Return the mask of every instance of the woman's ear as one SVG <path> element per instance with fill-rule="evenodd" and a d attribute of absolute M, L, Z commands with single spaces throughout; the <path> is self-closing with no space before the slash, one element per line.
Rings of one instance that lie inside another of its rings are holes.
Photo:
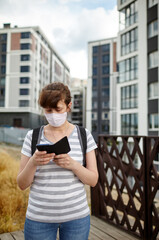
<path fill-rule="evenodd" d="M 68 105 L 68 110 L 70 113 L 71 109 L 72 103 L 71 101 Z"/>

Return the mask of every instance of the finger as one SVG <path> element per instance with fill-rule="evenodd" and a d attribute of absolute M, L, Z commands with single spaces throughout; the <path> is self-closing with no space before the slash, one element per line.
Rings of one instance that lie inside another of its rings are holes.
<path fill-rule="evenodd" d="M 65 158 L 69 155 L 67 154 L 59 154 L 54 156 L 56 157 L 54 158 L 60 159 L 61 158 Z"/>
<path fill-rule="evenodd" d="M 42 161 L 41 160 L 40 165 L 47 165 L 45 164 L 49 163 L 50 160 L 46 161 Z"/>
<path fill-rule="evenodd" d="M 51 157 L 47 158 L 49 157 L 44 157 L 40 159 L 40 162 L 48 162 L 54 158 L 49 158 Z"/>
<path fill-rule="evenodd" d="M 52 154 L 46 154 L 42 157 L 46 158 L 50 158 L 50 159 L 54 158 L 55 154 L 54 153 Z"/>
<path fill-rule="evenodd" d="M 55 159 L 53 160 L 56 164 L 61 165 L 66 165 L 64 164 L 68 165 L 69 164 L 69 160 L 67 159 Z"/>
<path fill-rule="evenodd" d="M 55 155 L 55 153 L 47 154 L 49 153 L 45 154 L 49 157 L 54 157 Z"/>
<path fill-rule="evenodd" d="M 47 152 L 45 151 L 38 151 L 38 150 L 34 153 L 39 156 L 47 154 Z"/>

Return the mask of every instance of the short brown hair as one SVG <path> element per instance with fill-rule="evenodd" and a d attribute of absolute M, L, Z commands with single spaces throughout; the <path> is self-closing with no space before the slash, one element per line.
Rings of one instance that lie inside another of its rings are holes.
<path fill-rule="evenodd" d="M 62 84 L 64 83 L 58 82 L 54 82 L 49 84 L 43 88 L 40 94 L 39 99 L 38 101 L 40 106 L 44 108 L 57 108 L 57 104 L 60 100 L 64 100 L 65 103 L 68 107 L 68 105 L 71 101 L 71 96 L 70 91 L 67 85 Z"/>

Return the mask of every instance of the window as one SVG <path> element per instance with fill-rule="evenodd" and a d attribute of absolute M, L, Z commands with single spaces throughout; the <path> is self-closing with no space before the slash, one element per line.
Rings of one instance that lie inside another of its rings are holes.
<path fill-rule="evenodd" d="M 102 52 L 108 52 L 110 49 L 110 44 L 104 44 L 106 45 L 102 45 Z"/>
<path fill-rule="evenodd" d="M 29 95 L 29 89 L 20 89 L 19 94 L 22 95 Z"/>
<path fill-rule="evenodd" d="M 137 98 L 138 100 L 138 95 L 137 84 L 134 85 L 132 85 L 124 87 L 121 88 L 121 109 L 127 109 L 136 108 L 138 104 Z"/>
<path fill-rule="evenodd" d="M 92 108 L 95 109 L 96 109 L 98 105 L 97 106 L 97 101 L 92 101 Z"/>
<path fill-rule="evenodd" d="M 13 126 L 16 127 L 22 127 L 22 119 L 20 118 L 14 118 L 13 121 Z"/>
<path fill-rule="evenodd" d="M 152 22 L 148 25 L 148 37 L 150 38 L 158 35 L 158 20 L 156 20 Z"/>
<path fill-rule="evenodd" d="M 124 135 L 137 135 L 138 133 L 138 116 L 135 112 L 134 114 L 127 114 L 121 115 L 121 134 Z"/>
<path fill-rule="evenodd" d="M 107 120 L 106 122 L 102 124 L 102 132 L 106 132 L 109 133 L 109 122 Z"/>
<path fill-rule="evenodd" d="M 1 34 L 0 37 L 1 42 L 2 41 L 6 41 L 7 39 L 7 34 Z"/>
<path fill-rule="evenodd" d="M 119 65 L 119 80 L 120 84 L 122 82 L 130 81 L 138 78 L 138 60 L 137 56 L 130 58 L 120 62 Z"/>
<path fill-rule="evenodd" d="M 102 112 L 102 120 L 104 120 L 108 119 L 108 112 Z"/>
<path fill-rule="evenodd" d="M 97 75 L 97 68 L 95 67 L 93 67 L 93 75 Z"/>
<path fill-rule="evenodd" d="M 30 38 L 30 34 L 31 36 L 30 32 L 22 32 L 21 35 L 21 39 L 23 39 Z"/>
<path fill-rule="evenodd" d="M 29 100 L 19 100 L 19 107 L 28 107 L 29 105 Z"/>
<path fill-rule="evenodd" d="M 74 99 L 80 99 L 81 97 L 81 95 L 77 94 L 75 94 L 74 97 Z"/>
<path fill-rule="evenodd" d="M 4 97 L 5 95 L 5 88 L 4 87 L 0 87 L 0 96 Z"/>
<path fill-rule="evenodd" d="M 138 38 L 137 33 L 137 28 L 134 29 L 126 33 L 121 36 L 121 54 L 124 55 L 137 50 L 137 44 L 138 40 L 137 42 Z"/>
<path fill-rule="evenodd" d="M 96 121 L 92 121 L 92 132 L 96 132 L 97 130 L 97 125 Z"/>
<path fill-rule="evenodd" d="M 30 66 L 21 66 L 20 68 L 20 72 L 30 72 Z"/>
<path fill-rule="evenodd" d="M 6 63 L 6 55 L 1 55 L 1 61 L 2 63 Z"/>
<path fill-rule="evenodd" d="M 154 83 L 149 84 L 148 90 L 148 94 L 149 98 L 158 98 L 159 96 L 158 86 L 158 82 L 154 82 Z"/>
<path fill-rule="evenodd" d="M 159 114 L 157 113 L 155 114 L 150 114 L 149 117 L 149 129 L 155 129 L 153 130 L 159 129 Z"/>
<path fill-rule="evenodd" d="M 30 55 L 28 54 L 24 55 L 21 55 L 21 61 L 29 61 L 30 59 Z"/>
<path fill-rule="evenodd" d="M 98 52 L 98 48 L 99 47 L 95 46 L 93 48 L 93 54 L 96 54 Z"/>
<path fill-rule="evenodd" d="M 4 99 L 0 99 L 0 107 L 4 107 Z"/>
<path fill-rule="evenodd" d="M 93 112 L 92 115 L 92 120 L 97 120 L 97 112 Z"/>
<path fill-rule="evenodd" d="M 105 88 L 107 89 L 102 89 L 102 96 L 105 97 L 109 97 L 109 88 Z"/>
<path fill-rule="evenodd" d="M 102 78 L 102 86 L 109 86 L 109 77 L 105 77 L 107 78 Z"/>
<path fill-rule="evenodd" d="M 93 90 L 92 93 L 92 97 L 97 97 L 97 90 Z"/>
<path fill-rule="evenodd" d="M 97 64 L 97 56 L 93 56 L 93 63 L 94 65 Z"/>
<path fill-rule="evenodd" d="M 154 114 L 153 120 L 154 124 L 154 128 L 157 129 L 155 128 L 159 128 L 159 114 Z"/>
<path fill-rule="evenodd" d="M 148 57 L 148 66 L 149 68 L 153 68 L 158 67 L 158 51 L 157 51 L 150 53 Z"/>
<path fill-rule="evenodd" d="M 4 42 L 1 46 L 2 52 L 6 52 L 6 44 Z"/>
<path fill-rule="evenodd" d="M 25 43 L 21 44 L 21 50 L 31 49 L 30 48 L 30 43 Z"/>
<path fill-rule="evenodd" d="M 109 63 L 109 54 L 105 54 L 107 55 L 103 55 L 102 58 L 102 63 Z"/>
<path fill-rule="evenodd" d="M 158 0 L 148 0 L 148 7 L 150 8 L 158 3 Z"/>
<path fill-rule="evenodd" d="M 97 85 L 97 79 L 93 78 L 92 85 L 94 87 L 98 86 Z"/>
<path fill-rule="evenodd" d="M 106 100 L 102 102 L 102 108 L 109 108 L 109 100 L 106 101 Z"/>
<path fill-rule="evenodd" d="M 130 26 L 135 23 L 137 22 L 138 15 L 137 8 L 137 3 L 138 5 L 137 1 L 134 2 L 130 4 L 130 5 L 126 7 L 122 10 L 119 13 L 119 18 L 120 30 L 122 30 L 129 26 Z"/>
<path fill-rule="evenodd" d="M 103 66 L 102 69 L 102 73 L 103 75 L 108 74 L 109 74 L 109 66 Z"/>
<path fill-rule="evenodd" d="M 5 78 L 1 78 L 0 80 L 0 84 L 1 86 L 5 85 Z"/>
<path fill-rule="evenodd" d="M 1 74 L 5 74 L 6 72 L 6 66 L 1 66 Z"/>
<path fill-rule="evenodd" d="M 30 82 L 29 77 L 21 77 L 20 80 L 20 84 L 28 84 Z"/>

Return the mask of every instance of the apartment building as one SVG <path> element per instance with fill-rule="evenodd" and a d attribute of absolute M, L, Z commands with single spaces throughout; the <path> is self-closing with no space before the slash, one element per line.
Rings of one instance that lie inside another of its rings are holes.
<path fill-rule="evenodd" d="M 70 77 L 69 68 L 55 50 L 45 35 L 39 27 L 16 27 L 11 28 L 10 24 L 4 24 L 4 27 L 0 31 L 0 126 L 5 125 L 28 128 L 34 128 L 42 124 L 44 120 L 40 109 L 38 103 L 39 92 L 45 85 L 55 81 L 60 81 L 70 85 Z"/>
<path fill-rule="evenodd" d="M 117 75 L 116 52 L 116 38 L 111 38 L 109 39 L 105 39 L 96 41 L 88 42 L 88 72 L 87 95 L 87 102 L 86 113 L 87 117 L 86 120 L 86 124 L 87 128 L 91 131 L 97 142 L 98 134 L 116 134 L 116 89 Z"/>
<path fill-rule="evenodd" d="M 117 105 L 117 134 L 138 135 L 158 135 L 159 131 L 159 106 L 158 102 L 159 98 L 158 69 L 158 60 L 159 56 L 158 49 L 158 21 L 159 4 L 158 0 L 150 0 L 146 1 L 140 0 L 118 0 L 118 8 L 120 17 L 119 22 L 120 27 L 117 42 L 117 59 L 119 66 L 119 75 L 117 87 L 117 94 L 118 98 Z"/>
<path fill-rule="evenodd" d="M 80 126 L 86 127 L 86 91 L 87 81 L 82 79 L 74 78 L 72 78 L 71 81 L 71 95 L 72 99 L 71 116 L 71 122 Z"/>

